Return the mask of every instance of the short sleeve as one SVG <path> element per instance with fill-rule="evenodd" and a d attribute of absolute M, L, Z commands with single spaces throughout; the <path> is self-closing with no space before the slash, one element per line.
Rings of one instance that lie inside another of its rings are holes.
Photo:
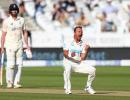
<path fill-rule="evenodd" d="M 64 42 L 63 45 L 63 50 L 69 50 L 69 44 L 66 42 Z"/>
<path fill-rule="evenodd" d="M 23 30 L 26 30 L 26 24 L 24 18 L 23 21 Z"/>
<path fill-rule="evenodd" d="M 7 22 L 8 21 L 4 20 L 2 26 L 2 30 L 3 32 L 7 32 Z"/>
<path fill-rule="evenodd" d="M 90 46 L 86 43 L 83 43 L 82 47 L 83 49 L 82 48 L 82 53 L 85 53 L 86 52 L 85 48 L 87 47 L 85 46 Z"/>
<path fill-rule="evenodd" d="M 73 41 L 69 40 L 66 39 L 63 44 L 63 49 L 65 50 L 69 50 L 72 42 Z"/>
<path fill-rule="evenodd" d="M 85 50 L 85 46 L 83 46 L 82 53 L 83 53 L 87 52 Z"/>

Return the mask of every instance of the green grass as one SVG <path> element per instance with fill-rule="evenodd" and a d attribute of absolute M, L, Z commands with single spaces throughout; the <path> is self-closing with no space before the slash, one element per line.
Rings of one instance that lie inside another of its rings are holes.
<path fill-rule="evenodd" d="M 88 96 L 73 95 L 66 95 L 60 94 L 62 95 L 54 94 L 56 95 L 52 94 L 33 94 L 29 93 L 31 94 L 21 93 L 0 93 L 0 100 L 130 100 L 130 97 L 119 97 L 113 96 L 115 97 L 109 96 L 94 96 L 86 95 Z"/>
<path fill-rule="evenodd" d="M 112 97 L 108 96 L 92 96 L 88 95 L 90 96 L 86 95 L 88 96 L 73 95 L 64 95 L 63 94 L 61 95 L 56 94 L 58 95 L 54 94 L 56 95 L 53 94 L 33 94 L 29 93 L 31 94 L 21 93 L 0 93 L 0 100 L 130 100 L 130 97 L 115 97 L 117 96 Z"/>
<path fill-rule="evenodd" d="M 129 89 L 130 83 L 130 78 L 129 80 L 130 74 L 130 67 L 102 67 L 104 68 L 100 67 L 102 68 L 97 68 L 97 75 L 96 80 L 94 86 L 95 84 L 95 88 L 97 88 L 99 90 L 111 90 L 126 91 L 130 91 L 130 87 Z"/>
<path fill-rule="evenodd" d="M 45 89 L 43 88 L 54 89 L 63 89 L 63 67 L 31 67 L 25 68 L 24 66 L 23 70 L 22 77 L 21 81 L 24 88 L 40 88 Z M 97 67 L 96 76 L 96 78 L 93 85 L 94 89 L 98 91 L 102 90 L 105 91 L 130 91 L 130 67 Z M 78 95 L 74 94 L 70 95 L 56 94 L 45 94 L 23 93 L 0 93 L 0 100 L 25 100 L 23 99 L 30 100 L 130 100 L 130 97 L 126 97 L 110 96 L 102 96 L 84 95 Z M 83 90 L 84 87 L 86 83 L 87 77 L 88 76 L 84 74 L 72 73 L 72 80 L 71 78 L 72 84 L 72 90 L 74 89 L 78 89 Z M 2 88 L 5 88 L 5 84 L 4 87 Z"/>

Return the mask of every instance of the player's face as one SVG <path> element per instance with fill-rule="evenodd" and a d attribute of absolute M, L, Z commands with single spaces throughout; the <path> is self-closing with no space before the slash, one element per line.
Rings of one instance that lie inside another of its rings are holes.
<path fill-rule="evenodd" d="M 16 11 L 18 10 L 12 10 L 10 13 L 12 17 L 17 17 L 18 12 Z"/>
<path fill-rule="evenodd" d="M 82 37 L 83 33 L 82 28 L 77 28 L 75 32 L 75 36 L 77 41 L 80 41 Z"/>

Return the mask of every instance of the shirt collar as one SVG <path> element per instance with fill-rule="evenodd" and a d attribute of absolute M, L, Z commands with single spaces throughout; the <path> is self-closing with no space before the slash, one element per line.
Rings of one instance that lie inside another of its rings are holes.
<path fill-rule="evenodd" d="M 74 39 L 73 41 L 75 45 L 76 43 L 78 45 L 82 43 L 82 39 L 80 42 L 77 43 Z"/>
<path fill-rule="evenodd" d="M 9 19 L 14 21 L 13 17 L 12 17 L 10 14 Z M 16 20 L 19 20 L 19 17 L 17 17 Z"/>

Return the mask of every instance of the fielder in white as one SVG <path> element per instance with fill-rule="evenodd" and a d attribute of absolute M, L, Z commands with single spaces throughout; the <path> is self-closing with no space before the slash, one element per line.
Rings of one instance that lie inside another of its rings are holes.
<path fill-rule="evenodd" d="M 20 88 L 21 86 L 20 82 L 21 74 L 21 70 L 23 65 L 23 61 L 22 57 L 23 53 L 23 39 L 21 38 L 24 38 L 27 49 L 27 51 L 28 49 L 31 53 L 30 48 L 28 45 L 28 36 L 26 30 L 24 19 L 24 18 L 18 16 L 19 10 L 18 6 L 15 4 L 11 4 L 9 7 L 9 12 L 10 16 L 6 19 L 4 20 L 2 28 L 1 46 L 1 53 L 5 52 L 4 51 L 4 45 L 5 45 L 7 57 L 7 63 L 6 72 L 6 76 L 7 88 Z"/>
<path fill-rule="evenodd" d="M 94 94 L 96 93 L 92 87 L 92 83 L 95 77 L 95 71 L 96 71 L 95 67 L 91 66 L 85 64 L 84 61 L 86 59 L 88 52 L 89 46 L 88 44 L 83 42 L 81 39 L 83 34 L 82 27 L 80 26 L 76 26 L 74 29 L 74 39 L 70 42 L 68 43 L 67 41 L 66 43 L 64 42 L 63 50 L 64 58 L 63 62 L 64 68 L 64 85 L 65 93 L 67 94 L 71 94 L 71 80 L 70 82 L 71 75 L 71 71 L 82 73 L 88 74 L 88 79 L 86 83 L 85 89 L 84 89 L 85 91 L 91 93 L 89 94 Z"/>

